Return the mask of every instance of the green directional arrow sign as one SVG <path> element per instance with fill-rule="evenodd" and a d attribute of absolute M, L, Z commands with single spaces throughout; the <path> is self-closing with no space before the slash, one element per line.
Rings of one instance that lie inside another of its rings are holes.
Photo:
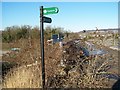
<path fill-rule="evenodd" d="M 56 7 L 51 7 L 49 8 L 43 8 L 43 14 L 46 15 L 50 14 L 54 14 L 58 13 L 59 9 Z"/>

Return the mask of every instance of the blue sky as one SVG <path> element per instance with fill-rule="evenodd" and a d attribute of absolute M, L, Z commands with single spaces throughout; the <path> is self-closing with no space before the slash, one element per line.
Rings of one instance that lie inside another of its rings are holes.
<path fill-rule="evenodd" d="M 2 27 L 2 3 L 0 1 L 0 31 Z"/>
<path fill-rule="evenodd" d="M 52 18 L 52 23 L 48 24 L 45 24 L 45 28 L 47 25 L 51 25 L 53 27 L 62 27 L 66 30 L 69 30 L 75 32 L 83 30 L 94 29 L 97 27 L 101 29 L 102 28 L 117 28 L 118 26 L 118 3 L 116 2 L 2 2 L 2 27 L 0 22 L 0 28 L 4 28 L 3 29 L 8 26 L 17 25 L 21 26 L 22 25 L 30 25 L 34 27 L 35 26 L 39 26 L 39 7 L 43 5 L 45 8 L 48 7 L 58 7 L 59 9 L 59 10 L 58 14 L 49 15 L 45 15 Z M 0 5 L 1 7 L 1 3 Z"/>

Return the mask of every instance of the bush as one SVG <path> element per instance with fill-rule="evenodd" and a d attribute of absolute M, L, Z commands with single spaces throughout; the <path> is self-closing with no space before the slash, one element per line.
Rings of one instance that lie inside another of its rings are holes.
<path fill-rule="evenodd" d="M 9 42 L 7 43 L 12 42 L 19 39 L 23 38 L 27 38 L 29 35 L 29 30 L 31 30 L 31 27 L 27 25 L 25 25 L 20 27 L 18 26 L 6 27 L 4 31 L 2 31 L 2 41 L 5 42 Z"/>
<path fill-rule="evenodd" d="M 32 27 L 28 25 L 26 25 L 19 27 L 20 26 L 16 26 L 6 27 L 4 31 L 2 31 L 2 41 L 5 42 L 9 42 L 7 43 L 12 42 L 13 42 L 20 39 L 26 39 L 31 38 L 35 39 L 33 38 L 39 39 L 40 37 L 40 32 L 39 27 L 35 26 L 37 27 L 32 28 Z M 64 30 L 63 28 L 59 27 L 55 27 L 47 26 L 44 31 L 44 35 L 46 40 L 51 39 L 52 34 L 59 34 L 63 36 L 64 36 L 65 31 Z"/>

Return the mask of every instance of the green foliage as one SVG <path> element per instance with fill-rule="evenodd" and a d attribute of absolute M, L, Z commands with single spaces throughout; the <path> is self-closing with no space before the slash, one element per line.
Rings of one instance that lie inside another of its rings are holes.
<path fill-rule="evenodd" d="M 34 27 L 29 33 L 29 35 L 33 40 L 34 38 L 39 39 L 40 37 L 40 32 L 39 27 L 35 26 L 37 27 Z"/>
<path fill-rule="evenodd" d="M 23 38 L 27 38 L 29 35 L 29 30 L 31 30 L 31 27 L 27 25 L 25 25 L 20 27 L 18 26 L 6 27 L 4 31 L 2 31 L 2 41 L 5 42 L 9 42 L 7 43 L 12 42 L 19 39 Z"/>
<path fill-rule="evenodd" d="M 48 26 L 45 28 L 44 35 L 45 33 L 45 38 L 46 40 L 51 39 L 52 34 L 61 34 L 59 35 L 64 36 L 65 31 L 64 30 L 63 28 L 59 27 L 54 27 L 54 28 L 50 26 Z"/>
<path fill-rule="evenodd" d="M 32 27 L 28 25 L 26 25 L 19 27 L 20 26 L 16 26 L 6 27 L 4 31 L 2 31 L 2 40 L 3 42 L 7 42 L 7 43 L 16 41 L 23 38 L 24 39 L 25 37 L 25 39 L 29 38 L 33 38 L 34 40 L 34 38 L 39 39 L 40 37 L 40 32 L 39 27 L 35 26 L 37 27 L 32 28 Z M 63 36 L 64 36 L 65 31 L 64 30 L 63 28 L 59 27 L 55 27 L 47 26 L 44 31 L 44 34 L 45 40 L 51 39 L 52 34 L 59 34 Z"/>

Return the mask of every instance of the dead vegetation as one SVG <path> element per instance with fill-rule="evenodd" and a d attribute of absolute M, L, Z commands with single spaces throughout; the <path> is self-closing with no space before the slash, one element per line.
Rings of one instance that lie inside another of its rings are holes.
<path fill-rule="evenodd" d="M 80 48 L 78 44 L 80 42 L 78 42 L 74 44 L 74 41 L 70 43 L 63 47 L 63 49 L 60 48 L 58 43 L 52 46 L 53 45 L 48 46 L 45 42 L 45 63 L 46 83 L 46 87 L 49 88 L 111 88 L 111 87 L 115 81 L 115 80 L 112 81 L 108 78 L 107 77 L 108 74 L 116 74 L 109 71 L 114 65 L 112 60 L 111 62 L 108 57 L 110 57 L 109 55 L 107 56 L 102 57 L 98 56 L 94 57 L 87 57 L 83 55 L 82 55 Z M 3 87 L 8 88 L 40 88 L 41 86 L 41 64 L 40 59 L 41 61 L 40 53 L 40 49 L 39 40 L 35 40 L 29 39 L 31 40 L 21 40 L 15 44 L 14 45 L 13 47 L 19 46 L 21 49 L 21 51 L 19 52 L 13 52 L 7 55 L 3 56 L 3 60 L 7 60 L 11 62 L 15 62 L 19 64 L 18 65 L 17 67 L 10 70 L 5 77 L 5 78 L 3 81 Z M 16 57 L 11 57 L 11 55 L 16 55 Z M 37 63 L 34 62 L 36 62 L 37 60 Z"/>
<path fill-rule="evenodd" d="M 41 68 L 39 64 L 37 65 L 38 64 L 34 65 L 28 66 L 23 66 L 12 69 L 6 76 L 3 82 L 3 88 L 40 88 L 41 86 Z"/>
<path fill-rule="evenodd" d="M 40 48 L 39 41 L 37 40 L 31 40 L 29 41 L 25 40 L 21 40 L 15 44 L 14 45 L 13 47 L 15 47 L 17 46 L 21 48 L 22 49 L 18 52 L 13 52 L 3 55 L 3 61 L 8 61 L 12 63 L 15 62 L 17 63 L 17 67 L 12 68 L 9 72 L 7 70 L 7 75 L 5 75 L 5 77 L 3 81 L 3 87 L 8 88 L 39 88 L 41 85 L 41 65 Z M 52 76 L 56 71 L 57 65 L 60 61 L 61 54 L 59 46 L 59 44 L 57 44 L 53 46 L 46 46 L 47 44 L 45 43 L 45 64 L 46 78 Z M 31 64 L 35 64 L 34 66 Z M 18 82 L 20 83 L 17 83 Z"/>
<path fill-rule="evenodd" d="M 70 45 L 67 50 L 63 55 L 63 61 L 60 62 L 63 62 L 59 66 L 57 70 L 58 72 L 53 76 L 48 79 L 49 82 L 47 83 L 48 87 L 55 88 L 55 87 L 60 88 L 111 88 L 112 85 L 114 81 L 111 84 L 110 80 L 111 79 L 107 77 L 107 75 L 112 74 L 114 75 L 116 73 L 109 72 L 109 71 L 112 67 L 113 64 L 110 64 L 114 62 L 112 61 L 108 61 L 110 60 L 105 57 L 107 56 L 102 57 L 98 56 L 90 58 L 91 57 L 86 57 L 80 54 L 80 50 L 78 49 L 77 48 L 77 44 L 73 45 L 74 42 L 71 42 L 72 46 Z"/>
<path fill-rule="evenodd" d="M 112 77 L 118 74 L 118 56 L 116 52 L 116 51 L 111 50 L 107 47 L 104 47 L 104 51 L 105 50 L 109 52 L 107 55 L 99 56 L 100 55 L 92 56 L 87 56 L 89 55 L 83 53 L 84 48 L 83 50 L 81 47 L 85 47 L 85 41 L 90 40 L 94 44 L 98 44 L 96 48 L 101 48 L 103 41 L 103 37 L 98 37 L 97 33 L 91 34 L 84 32 L 79 34 L 79 33 L 66 32 L 61 28 L 55 28 L 47 27 L 44 32 L 45 36 L 45 41 L 44 45 L 45 49 L 45 66 L 46 84 L 46 88 L 111 88 L 115 81 L 115 79 L 110 79 L 111 75 Z M 3 76 L 3 87 L 6 88 L 41 88 L 41 64 L 40 43 L 40 34 L 38 26 L 32 29 L 30 26 L 14 27 L 15 26 L 11 27 L 9 27 L 5 29 L 7 30 L 2 32 L 2 39 L 4 43 L 2 43 L 2 49 L 7 50 L 5 49 L 9 50 L 12 48 L 20 48 L 20 51 L 11 51 L 8 53 L 3 55 L 2 58 L 3 61 L 11 63 L 17 63 L 13 67 L 6 71 L 7 70 L 3 71 L 5 72 Z M 65 35 L 64 41 L 67 42 L 63 48 L 59 47 L 59 43 L 57 43 L 53 45 L 47 45 L 46 41 L 51 38 L 52 33 L 53 34 L 57 34 L 60 33 L 64 36 Z M 106 42 L 107 38 L 106 37 L 106 41 L 104 38 L 104 42 Z M 82 40 L 78 41 L 80 37 Z M 102 41 L 99 44 L 98 41 Z M 116 78 L 118 78 L 117 75 Z"/>

